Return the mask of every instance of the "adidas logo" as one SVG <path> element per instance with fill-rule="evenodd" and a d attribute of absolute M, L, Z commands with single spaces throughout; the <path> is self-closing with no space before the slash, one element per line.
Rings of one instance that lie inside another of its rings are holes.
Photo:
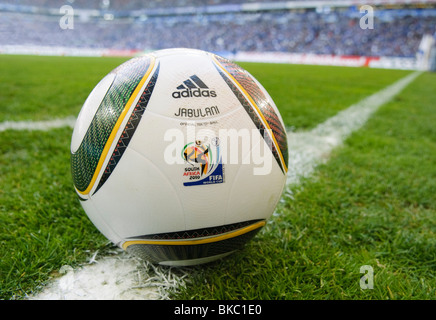
<path fill-rule="evenodd" d="M 172 97 L 177 99 L 177 98 L 200 97 L 216 97 L 217 95 L 215 91 L 209 89 L 207 85 L 196 75 L 192 75 L 180 85 L 177 88 L 178 91 L 174 91 L 172 94 Z"/>

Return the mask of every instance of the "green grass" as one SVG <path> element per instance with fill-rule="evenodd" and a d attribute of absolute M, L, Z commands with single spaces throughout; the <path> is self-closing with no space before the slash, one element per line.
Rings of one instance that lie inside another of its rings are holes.
<path fill-rule="evenodd" d="M 127 59 L 119 58 L 109 58 L 99 59 L 95 58 L 27 56 L 0 55 L 0 121 L 13 120 L 44 120 L 69 116 L 77 115 L 86 98 L 97 83 L 111 70 Z"/>
<path fill-rule="evenodd" d="M 191 269 L 187 288 L 173 297 L 194 299 L 434 299 L 436 287 L 435 271 L 435 199 L 436 189 L 435 74 L 423 74 L 393 101 L 380 109 L 361 130 L 352 135 L 343 147 L 335 151 L 328 163 L 318 168 L 314 177 L 293 188 L 293 198 L 285 198 L 277 209 L 278 213 L 255 239 L 243 250 L 219 262 Z M 113 248 L 90 222 L 81 208 L 74 191 L 69 169 L 69 147 L 72 129 L 65 128 L 46 131 L 0 131 L 0 299 L 21 299 L 42 285 L 65 264 L 74 266 L 86 261 L 95 250 L 103 251 Z M 75 116 L 96 82 L 125 59 L 13 56 L 0 56 L 0 120 L 37 120 Z M 405 75 L 406 71 L 283 65 L 242 64 L 267 88 L 280 109 L 286 125 L 298 129 L 308 129 L 368 95 L 379 90 Z M 361 265 L 371 265 L 374 269 L 374 290 L 362 290 L 359 286 Z"/>
<path fill-rule="evenodd" d="M 78 205 L 72 186 L 69 169 L 69 141 L 72 129 L 61 129 L 45 132 L 21 132 L 9 131 L 1 133 L 0 183 L 1 187 L 0 198 L 0 256 L 0 276 L 1 282 L 0 297 L 19 297 L 46 280 L 49 275 L 56 272 L 64 264 L 76 264 L 90 254 L 88 250 L 95 250 L 106 243 L 105 239 L 98 233 Z"/>

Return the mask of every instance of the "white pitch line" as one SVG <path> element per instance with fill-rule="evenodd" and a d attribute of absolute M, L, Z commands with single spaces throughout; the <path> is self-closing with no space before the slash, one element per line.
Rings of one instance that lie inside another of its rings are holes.
<path fill-rule="evenodd" d="M 144 261 L 139 260 L 123 252 L 110 257 L 103 257 L 96 260 L 94 255 L 91 259 L 89 264 L 75 270 L 67 266 L 61 268 L 60 272 L 67 274 L 54 280 L 40 293 L 28 298 L 40 300 L 49 299 L 85 300 L 108 299 L 167 299 L 171 291 L 184 286 L 187 273 L 175 275 L 172 268 L 154 266 Z M 287 184 L 297 184 L 300 178 L 310 175 L 319 163 L 326 161 L 331 151 L 340 145 L 354 131 L 358 130 L 379 107 L 389 101 L 400 92 L 420 74 L 420 72 L 414 72 L 376 93 L 340 112 L 335 116 L 320 124 L 312 130 L 307 132 L 288 132 L 289 150 L 289 167 Z"/>
<path fill-rule="evenodd" d="M 134 257 L 119 249 L 113 255 L 102 257 L 96 260 L 96 252 L 87 264 L 75 269 L 67 265 L 60 268 L 59 273 L 64 275 L 57 278 L 45 287 L 40 293 L 26 297 L 31 300 L 165 300 L 169 299 L 169 294 L 184 286 L 184 279 L 187 274 L 182 270 L 178 270 L 178 276 L 169 268 L 160 267 Z"/>
<path fill-rule="evenodd" d="M 42 121 L 5 121 L 0 123 L 0 132 L 8 130 L 29 130 L 31 131 L 36 130 L 45 131 L 50 130 L 56 128 L 69 127 L 73 128 L 76 120 L 76 118 L 71 116 L 62 119 L 58 119 Z"/>
<path fill-rule="evenodd" d="M 327 160 L 332 150 L 342 144 L 345 139 L 353 132 L 361 128 L 375 111 L 382 105 L 389 101 L 422 73 L 417 71 L 412 73 L 372 95 L 367 97 L 355 104 L 343 110 L 336 115 L 328 119 L 310 131 L 306 132 L 288 132 L 289 164 L 287 184 L 295 184 L 299 182 L 300 178 L 305 177 L 311 174 L 317 165 Z"/>

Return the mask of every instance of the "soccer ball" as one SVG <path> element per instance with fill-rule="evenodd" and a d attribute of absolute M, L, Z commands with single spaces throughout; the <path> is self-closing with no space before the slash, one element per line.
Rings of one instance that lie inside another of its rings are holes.
<path fill-rule="evenodd" d="M 221 258 L 241 248 L 265 225 L 275 208 L 285 185 L 288 160 L 287 139 L 283 121 L 275 104 L 261 84 L 245 70 L 227 59 L 205 51 L 186 49 L 166 49 L 133 58 L 115 69 L 102 79 L 89 95 L 78 116 L 71 139 L 71 168 L 74 185 L 84 211 L 103 235 L 126 251 L 155 263 L 178 266 L 201 264 Z"/>

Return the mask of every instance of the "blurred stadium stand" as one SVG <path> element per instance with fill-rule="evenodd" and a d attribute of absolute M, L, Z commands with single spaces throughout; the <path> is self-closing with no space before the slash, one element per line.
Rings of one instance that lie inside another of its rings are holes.
<path fill-rule="evenodd" d="M 160 0 L 156 1 L 122 0 L 71 0 L 67 1 L 43 0 L 0 0 L 0 46 L 35 46 L 142 51 L 176 47 L 190 47 L 219 53 L 226 55 L 241 52 L 269 52 L 351 56 L 416 58 L 425 35 L 436 36 L 436 1 L 431 0 L 423 1 L 410 0 L 402 1 L 374 1 L 374 29 L 361 29 L 359 22 L 364 14 L 359 11 L 360 5 L 371 4 L 371 1 L 346 0 L 340 1 L 285 1 L 247 0 Z M 58 9 L 65 4 L 74 9 L 74 28 L 63 30 L 58 23 L 62 15 Z"/>

